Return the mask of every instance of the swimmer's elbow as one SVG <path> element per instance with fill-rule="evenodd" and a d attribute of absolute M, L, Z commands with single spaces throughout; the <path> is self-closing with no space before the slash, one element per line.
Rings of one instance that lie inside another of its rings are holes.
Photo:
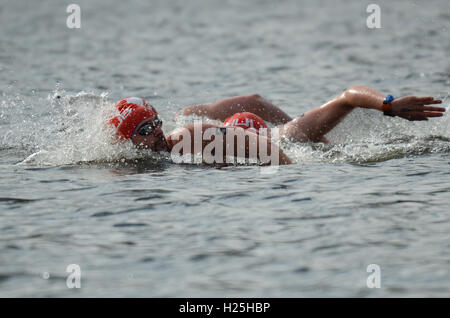
<path fill-rule="evenodd" d="M 359 95 L 363 94 L 369 90 L 370 90 L 370 88 L 366 86 L 362 85 L 353 85 L 349 87 L 342 93 L 342 97 L 343 96 L 348 99 L 352 99 Z"/>
<path fill-rule="evenodd" d="M 344 91 L 347 92 L 352 93 L 359 92 L 363 90 L 365 90 L 369 87 L 362 85 L 353 85 L 349 87 Z"/>
<path fill-rule="evenodd" d="M 364 92 L 369 88 L 363 85 L 353 85 L 349 87 L 340 95 L 341 98 L 345 104 L 350 106 L 354 106 L 356 102 L 360 95 L 365 93 Z"/>
<path fill-rule="evenodd" d="M 181 110 L 181 115 L 186 116 L 192 115 L 203 116 L 208 116 L 208 108 L 205 106 L 207 105 L 197 105 L 193 106 L 190 106 L 186 107 Z"/>

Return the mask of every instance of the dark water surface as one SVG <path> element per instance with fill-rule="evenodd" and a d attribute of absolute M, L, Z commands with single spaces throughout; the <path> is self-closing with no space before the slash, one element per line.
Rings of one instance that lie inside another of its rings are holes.
<path fill-rule="evenodd" d="M 446 1 L 380 1 L 382 29 L 372 30 L 366 27 L 368 1 L 129 1 L 79 1 L 82 13 L 82 29 L 67 29 L 66 1 L 42 1 L 0 1 L 0 297 L 79 297 L 231 296 L 288 297 L 405 297 L 450 295 L 450 122 L 448 116 L 427 122 L 413 123 L 396 118 L 387 118 L 372 110 L 356 110 L 328 136 L 332 144 L 283 144 L 283 148 L 298 164 L 272 170 L 253 166 L 217 168 L 200 165 L 176 165 L 164 156 L 137 152 L 133 147 L 110 144 L 109 135 L 100 123 L 117 100 L 128 95 L 143 96 L 156 106 L 164 120 L 166 133 L 192 119 L 170 120 L 179 108 L 192 104 L 211 102 L 223 97 L 259 93 L 295 116 L 320 105 L 352 84 L 363 84 L 393 95 L 432 95 L 443 100 L 447 108 L 450 89 L 450 3 Z M 81 289 L 68 289 L 66 283 L 68 264 L 79 264 L 82 272 Z M 381 289 L 368 289 L 366 284 L 368 264 L 378 264 L 381 269 Z"/>

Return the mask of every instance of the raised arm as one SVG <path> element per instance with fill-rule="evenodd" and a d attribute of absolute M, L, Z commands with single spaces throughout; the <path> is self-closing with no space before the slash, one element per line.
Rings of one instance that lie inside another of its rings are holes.
<path fill-rule="evenodd" d="M 220 100 L 214 103 L 202 105 L 189 106 L 182 109 L 179 113 L 186 116 L 191 115 L 205 116 L 212 119 L 224 121 L 227 118 L 239 112 L 250 112 L 256 114 L 264 120 L 276 124 L 283 124 L 292 120 L 292 118 L 279 108 L 257 94 L 234 97 Z"/>
<path fill-rule="evenodd" d="M 383 111 L 383 101 L 387 95 L 367 87 L 358 85 L 351 87 L 328 102 L 321 106 L 305 113 L 303 117 L 297 118 L 282 127 L 282 133 L 296 141 L 311 141 L 316 142 L 320 141 L 323 136 L 330 131 L 350 113 L 353 109 L 357 107 L 373 109 Z M 423 120 L 427 120 L 432 117 L 441 117 L 446 108 L 430 106 L 432 104 L 440 104 L 441 100 L 437 100 L 432 97 L 426 97 L 406 96 L 394 100 L 391 104 L 391 114 L 412 121 Z"/>

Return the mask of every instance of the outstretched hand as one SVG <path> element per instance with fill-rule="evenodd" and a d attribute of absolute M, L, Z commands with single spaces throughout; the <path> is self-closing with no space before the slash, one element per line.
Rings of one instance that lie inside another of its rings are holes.
<path fill-rule="evenodd" d="M 443 102 L 441 100 L 437 100 L 432 97 L 426 97 L 406 96 L 394 100 L 391 105 L 392 114 L 411 121 L 418 121 L 427 120 L 431 117 L 439 117 L 443 116 L 443 112 L 445 112 L 445 108 L 442 107 L 428 106 L 434 104 L 440 104 Z"/>

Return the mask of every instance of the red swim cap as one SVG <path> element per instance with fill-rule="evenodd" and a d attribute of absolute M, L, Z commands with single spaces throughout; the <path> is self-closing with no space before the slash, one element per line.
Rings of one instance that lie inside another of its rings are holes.
<path fill-rule="evenodd" d="M 232 116 L 228 118 L 224 121 L 225 126 L 229 126 L 240 127 L 244 129 L 249 129 L 253 128 L 258 134 L 261 128 L 268 128 L 267 124 L 265 123 L 263 119 L 256 115 L 252 113 L 248 112 L 244 112 L 242 113 L 237 113 Z"/>
<path fill-rule="evenodd" d="M 117 128 L 116 135 L 123 138 L 127 139 L 131 138 L 132 134 L 139 123 L 158 114 L 154 107 L 148 104 L 143 98 L 135 97 L 128 97 L 119 101 L 116 106 L 120 113 L 120 114 L 110 119 L 109 123 Z"/>

